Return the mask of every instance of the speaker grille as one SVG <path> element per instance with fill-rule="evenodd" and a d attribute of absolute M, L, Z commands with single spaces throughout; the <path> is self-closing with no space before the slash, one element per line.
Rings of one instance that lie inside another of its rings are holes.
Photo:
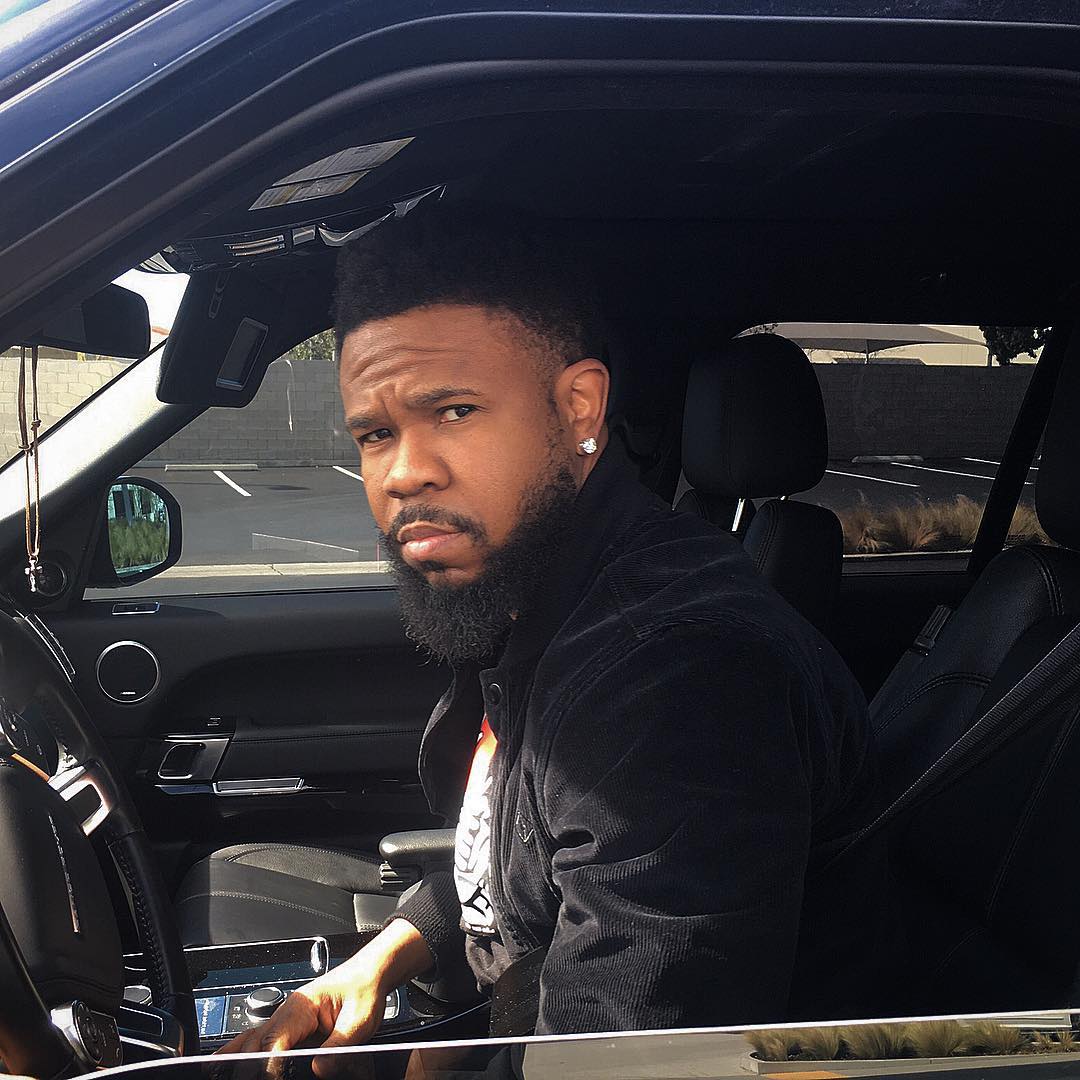
<path fill-rule="evenodd" d="M 102 693 L 112 700 L 124 704 L 136 704 L 145 700 L 155 691 L 160 681 L 160 668 L 157 658 L 147 646 L 135 641 L 120 641 L 109 645 L 98 657 L 96 668 L 97 681 Z"/>

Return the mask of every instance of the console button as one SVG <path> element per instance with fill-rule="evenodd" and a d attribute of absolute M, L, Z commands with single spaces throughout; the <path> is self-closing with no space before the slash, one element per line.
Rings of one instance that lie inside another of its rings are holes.
<path fill-rule="evenodd" d="M 244 1031 L 253 1026 L 254 1022 L 245 1009 L 246 995 L 242 994 L 228 995 L 226 1003 L 226 1013 L 223 1034 L 232 1035 Z"/>
<path fill-rule="evenodd" d="M 275 986 L 266 986 L 255 989 L 246 996 L 245 1003 L 246 1012 L 254 1019 L 261 1020 L 270 1017 L 277 1008 L 285 1001 L 287 994 L 283 989 Z"/>

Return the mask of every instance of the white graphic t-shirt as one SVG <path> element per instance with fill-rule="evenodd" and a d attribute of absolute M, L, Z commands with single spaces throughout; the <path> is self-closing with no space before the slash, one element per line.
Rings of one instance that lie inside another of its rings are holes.
<path fill-rule="evenodd" d="M 490 899 L 489 886 L 491 810 L 490 806 L 491 762 L 498 743 L 485 715 L 480 730 L 456 830 L 455 853 L 455 882 L 462 910 L 462 924 L 466 932 L 478 935 L 494 935 L 496 931 L 494 914 Z"/>

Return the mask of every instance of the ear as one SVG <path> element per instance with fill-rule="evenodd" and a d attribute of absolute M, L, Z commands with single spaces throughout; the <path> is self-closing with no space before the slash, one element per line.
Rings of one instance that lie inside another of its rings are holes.
<path fill-rule="evenodd" d="M 591 437 L 601 444 L 610 386 L 610 375 L 605 365 L 595 358 L 586 358 L 569 365 L 557 377 L 554 388 L 555 403 L 575 447 L 584 440 Z"/>

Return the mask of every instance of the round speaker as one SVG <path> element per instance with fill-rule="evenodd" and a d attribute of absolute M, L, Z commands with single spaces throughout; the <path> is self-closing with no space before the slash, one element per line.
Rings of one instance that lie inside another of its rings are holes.
<path fill-rule="evenodd" d="M 160 668 L 156 656 L 144 645 L 135 641 L 120 641 L 112 644 L 102 651 L 96 662 L 96 674 L 99 687 L 107 697 L 121 704 L 136 704 L 150 696 L 158 686 L 160 679 Z"/>

